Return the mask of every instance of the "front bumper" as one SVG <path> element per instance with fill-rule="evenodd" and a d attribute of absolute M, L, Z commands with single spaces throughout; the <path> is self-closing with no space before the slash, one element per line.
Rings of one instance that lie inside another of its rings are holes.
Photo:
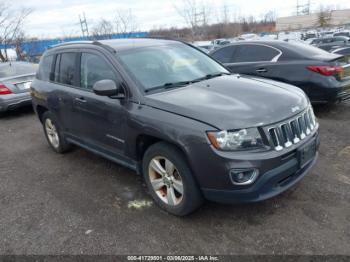
<path fill-rule="evenodd" d="M 224 190 L 202 189 L 203 194 L 205 198 L 211 201 L 223 203 L 249 203 L 262 201 L 276 196 L 289 189 L 303 178 L 307 174 L 317 161 L 318 153 L 316 153 L 315 157 L 308 165 L 303 168 L 298 170 L 298 162 L 295 158 L 284 164 L 266 173 L 255 183 L 249 188 L 233 190 Z"/>
<path fill-rule="evenodd" d="M 25 92 L 25 93 L 16 94 L 12 94 L 1 96 L 0 97 L 0 112 L 4 112 L 10 110 L 20 107 L 28 105 L 31 105 L 31 97 L 29 92 Z"/>
<path fill-rule="evenodd" d="M 236 153 L 228 152 L 219 152 L 211 149 L 212 153 L 206 151 L 204 147 L 198 151 L 193 153 L 191 166 L 205 198 L 212 201 L 224 203 L 244 203 L 261 201 L 275 196 L 285 191 L 294 185 L 304 177 L 314 165 L 317 161 L 318 153 L 317 153 L 320 142 L 318 130 L 316 130 L 307 138 L 297 144 L 291 146 L 288 150 L 278 151 L 273 150 L 265 152 L 245 152 Z M 252 168 L 259 170 L 259 174 L 255 182 L 249 185 L 236 185 L 232 183 L 229 173 L 233 169 L 250 169 Z M 299 157 L 299 150 L 313 140 L 316 144 L 316 153 L 304 167 L 300 168 Z"/>

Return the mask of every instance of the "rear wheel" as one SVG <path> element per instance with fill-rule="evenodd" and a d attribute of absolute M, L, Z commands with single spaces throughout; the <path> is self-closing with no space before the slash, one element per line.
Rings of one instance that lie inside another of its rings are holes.
<path fill-rule="evenodd" d="M 66 140 L 64 136 L 61 132 L 56 120 L 52 113 L 48 112 L 45 112 L 42 117 L 42 121 L 45 135 L 49 144 L 54 151 L 58 153 L 63 153 L 67 151 L 71 148 L 71 146 Z"/>
<path fill-rule="evenodd" d="M 161 142 L 150 147 L 145 153 L 143 161 L 143 172 L 144 178 L 150 193 L 156 203 L 168 212 L 175 215 L 182 216 L 186 215 L 194 211 L 202 204 L 203 198 L 190 169 L 182 153 L 175 147 L 166 143 Z"/>

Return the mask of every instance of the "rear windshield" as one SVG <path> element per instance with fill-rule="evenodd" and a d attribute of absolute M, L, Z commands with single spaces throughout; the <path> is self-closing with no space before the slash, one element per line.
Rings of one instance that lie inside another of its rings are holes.
<path fill-rule="evenodd" d="M 288 48 L 290 52 L 295 54 L 297 57 L 302 58 L 312 59 L 329 60 L 336 59 L 337 55 L 332 54 L 317 47 L 312 46 L 305 43 L 297 42 L 289 42 L 287 47 L 285 48 Z"/>
<path fill-rule="evenodd" d="M 29 74 L 35 74 L 38 66 L 37 64 L 33 64 L 27 63 L 29 64 L 22 63 L 24 64 L 12 63 L 3 63 L 5 64 L 0 64 L 0 78 L 4 78 Z"/>
<path fill-rule="evenodd" d="M 305 56 L 310 57 L 318 56 L 323 55 L 328 55 L 329 53 L 319 48 L 306 44 L 298 42 L 292 42 L 289 44 L 293 47 L 295 47 L 294 51 L 305 57 Z"/>

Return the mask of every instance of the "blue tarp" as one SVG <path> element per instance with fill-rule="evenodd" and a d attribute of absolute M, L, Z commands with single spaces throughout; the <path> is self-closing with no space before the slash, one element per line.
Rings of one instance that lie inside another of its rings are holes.
<path fill-rule="evenodd" d="M 75 41 L 81 41 L 92 40 L 91 38 L 85 37 L 74 37 L 70 38 L 66 38 L 60 39 L 61 38 L 53 39 L 37 40 L 24 42 L 21 46 L 22 51 L 26 53 L 27 55 L 31 57 L 36 56 L 40 56 L 44 51 L 50 47 L 64 42 Z M 135 33 L 119 34 L 114 34 L 110 36 L 108 36 L 108 40 L 109 39 L 132 38 L 147 37 L 149 33 L 145 32 L 133 32 Z M 0 49 L 2 49 L 7 48 L 2 44 L 0 44 Z M 14 45 L 10 45 L 6 47 L 9 48 L 13 48 L 16 46 Z M 101 39 L 107 39 L 102 37 L 101 37 Z"/>

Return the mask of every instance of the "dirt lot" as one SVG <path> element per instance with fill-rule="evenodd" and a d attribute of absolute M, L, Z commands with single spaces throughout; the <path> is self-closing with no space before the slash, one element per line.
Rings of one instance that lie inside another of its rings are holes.
<path fill-rule="evenodd" d="M 146 194 L 141 180 L 135 173 L 81 149 L 76 149 L 65 155 L 55 154 L 48 146 L 39 123 L 30 108 L 15 111 L 4 115 L 0 120 L 0 254 L 162 254 L 173 253 L 192 254 L 350 254 L 350 102 L 335 106 L 315 108 L 321 125 L 321 143 L 320 156 L 317 166 L 295 187 L 278 197 L 259 204 L 236 206 L 230 206 L 208 203 L 196 213 L 186 218 L 177 218 L 165 213 L 152 204 L 150 197 Z"/>

